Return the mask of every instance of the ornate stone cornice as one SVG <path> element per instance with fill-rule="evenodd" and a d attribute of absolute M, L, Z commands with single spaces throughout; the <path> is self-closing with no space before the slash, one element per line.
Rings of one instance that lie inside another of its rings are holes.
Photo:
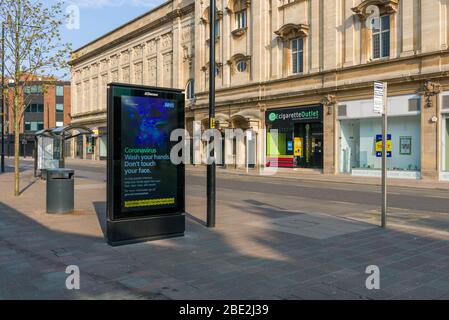
<path fill-rule="evenodd" d="M 240 28 L 232 31 L 231 33 L 233 37 L 237 38 L 243 35 L 247 32 L 247 27 L 243 27 L 245 28 Z"/>
<path fill-rule="evenodd" d="M 336 96 L 334 95 L 329 94 L 325 96 L 324 96 L 321 102 L 324 106 L 335 106 L 333 105 L 337 104 Z"/>
<path fill-rule="evenodd" d="M 251 60 L 251 56 L 247 55 L 240 54 L 236 54 L 230 58 L 227 62 L 228 65 L 232 65 L 236 63 L 238 61 L 247 61 Z"/>
<path fill-rule="evenodd" d="M 423 90 L 425 95 L 433 95 L 437 94 L 441 92 L 441 85 L 438 83 L 437 83 L 430 81 L 425 81 L 423 86 L 424 90 Z"/>
<path fill-rule="evenodd" d="M 184 45 L 182 46 L 183 50 L 183 62 L 188 62 L 190 67 L 192 66 L 194 58 L 194 54 L 191 52 L 190 51 L 188 46 Z"/>
<path fill-rule="evenodd" d="M 207 61 L 206 65 L 205 65 L 201 67 L 201 71 L 205 72 L 209 70 L 209 67 L 210 63 L 208 62 Z M 216 62 L 216 67 L 220 69 L 221 70 L 223 66 L 223 63 L 219 62 Z"/>
<path fill-rule="evenodd" d="M 234 13 L 234 9 L 235 1 L 237 0 L 229 0 L 228 4 L 225 8 L 227 14 L 231 14 Z M 246 8 L 250 7 L 251 3 L 251 0 L 246 0 L 245 3 Z"/>
<path fill-rule="evenodd" d="M 329 94 L 327 94 L 322 98 L 321 102 L 323 105 L 323 106 L 327 108 L 327 113 L 328 115 L 332 115 L 334 109 L 337 104 L 337 100 L 335 95 Z"/>
<path fill-rule="evenodd" d="M 88 47 L 103 39 L 109 37 L 136 22 L 136 20 L 131 21 L 120 27 L 82 47 L 71 53 L 71 60 L 68 64 L 72 66 L 82 62 L 90 58 L 102 53 L 130 40 L 139 36 L 146 34 L 151 31 L 162 26 L 167 23 L 176 19 L 177 18 L 185 16 L 194 12 L 195 6 L 193 3 L 184 7 L 175 9 L 175 10 L 160 18 L 156 19 L 150 23 L 142 26 L 131 32 L 112 40 L 106 44 L 98 47 L 88 52 Z M 154 11 L 150 11 L 145 17 L 152 14 Z M 138 18 L 143 19 L 144 17 Z"/>
<path fill-rule="evenodd" d="M 428 80 L 424 82 L 422 94 L 423 94 L 426 101 L 426 106 L 427 108 L 431 108 L 433 106 L 431 98 L 436 95 L 440 93 L 441 93 L 442 89 L 440 84 Z"/>
<path fill-rule="evenodd" d="M 308 34 L 309 30 L 309 26 L 305 24 L 294 24 L 290 23 L 285 25 L 284 25 L 278 30 L 274 32 L 277 36 L 279 36 L 282 40 L 286 40 L 301 37 L 306 37 Z"/>
<path fill-rule="evenodd" d="M 172 16 L 170 17 L 175 18 L 181 18 L 183 15 L 183 13 L 182 9 L 178 8 L 177 9 L 173 9 L 175 10 L 171 13 Z"/>
<path fill-rule="evenodd" d="M 204 24 L 208 24 L 210 13 L 209 14 L 209 9 L 206 9 L 205 12 L 201 18 L 200 16 L 200 23 Z M 221 10 L 217 10 L 216 13 L 216 20 L 218 21 L 222 20 L 223 16 L 223 11 Z"/>
<path fill-rule="evenodd" d="M 351 9 L 360 19 L 365 20 L 371 13 L 372 12 L 367 12 L 370 6 L 375 6 L 379 8 L 381 14 L 391 14 L 396 13 L 399 5 L 399 0 L 364 0 L 357 6 Z"/>

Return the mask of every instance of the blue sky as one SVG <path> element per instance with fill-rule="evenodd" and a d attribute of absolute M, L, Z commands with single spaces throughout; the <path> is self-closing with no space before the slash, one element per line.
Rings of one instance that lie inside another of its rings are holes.
<path fill-rule="evenodd" d="M 72 43 L 72 48 L 76 49 L 103 35 L 135 18 L 149 11 L 153 8 L 167 1 L 165 0 L 64 0 L 65 6 L 75 5 L 79 8 L 80 14 L 80 29 L 76 30 L 69 30 L 65 25 L 61 31 L 63 41 Z M 51 0 L 52 3 L 58 0 Z M 59 74 L 65 74 L 63 72 Z"/>
<path fill-rule="evenodd" d="M 62 33 L 65 40 L 72 43 L 74 49 L 78 48 L 134 18 L 147 12 L 153 8 L 165 2 L 167 0 L 65 0 L 67 6 L 73 4 L 78 6 L 80 10 L 80 30 L 69 30 L 64 27 Z"/>

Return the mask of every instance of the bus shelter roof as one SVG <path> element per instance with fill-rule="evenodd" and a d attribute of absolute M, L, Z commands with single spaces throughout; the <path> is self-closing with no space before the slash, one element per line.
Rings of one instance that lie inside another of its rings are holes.
<path fill-rule="evenodd" d="M 52 138 L 57 137 L 61 137 L 61 136 L 66 140 L 72 139 L 77 137 L 81 135 L 91 135 L 94 133 L 88 128 L 83 126 L 73 125 L 69 125 L 61 127 L 60 127 L 41 130 L 36 132 L 35 135 L 37 137 L 48 137 Z"/>

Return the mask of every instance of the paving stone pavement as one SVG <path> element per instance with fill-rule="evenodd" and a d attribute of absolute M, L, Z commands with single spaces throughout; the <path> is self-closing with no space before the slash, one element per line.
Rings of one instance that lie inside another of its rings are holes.
<path fill-rule="evenodd" d="M 45 215 L 45 183 L 32 177 L 31 169 L 27 166 L 22 174 L 22 185 L 27 190 L 18 198 L 11 196 L 12 173 L 0 175 L 0 299 L 449 299 L 449 236 L 447 229 L 434 227 L 446 223 L 447 219 L 443 214 L 430 217 L 424 212 L 406 213 L 398 209 L 391 213 L 391 226 L 386 230 L 376 227 L 378 216 L 374 208 L 347 205 L 344 209 L 325 203 L 288 205 L 290 199 L 274 200 L 267 205 L 257 204 L 264 201 L 263 195 L 252 194 L 253 204 L 224 196 L 218 202 L 219 211 L 218 226 L 215 230 L 206 229 L 199 221 L 205 218 L 204 200 L 195 190 L 189 191 L 187 229 L 186 237 L 113 248 L 106 245 L 104 238 L 105 208 L 105 186 L 85 173 L 76 182 L 76 213 L 69 215 Z M 81 273 L 81 291 L 69 291 L 65 287 L 67 265 L 78 265 Z M 381 290 L 367 290 L 365 268 L 370 265 L 378 265 L 381 272 Z M 427 223 L 430 218 L 438 219 L 438 223 Z"/>

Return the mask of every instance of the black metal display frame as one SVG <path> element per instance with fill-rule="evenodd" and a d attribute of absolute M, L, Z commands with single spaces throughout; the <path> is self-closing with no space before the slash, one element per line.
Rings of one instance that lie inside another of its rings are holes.
<path fill-rule="evenodd" d="M 124 213 L 122 209 L 122 179 L 121 175 L 122 147 L 121 139 L 122 135 L 122 129 L 121 116 L 122 105 L 121 96 L 115 94 L 116 89 L 128 93 L 125 95 L 136 97 L 156 97 L 177 101 L 177 129 L 185 129 L 185 96 L 182 90 L 115 83 L 109 83 L 108 88 L 108 149 L 107 172 L 107 240 L 110 245 L 115 246 L 160 239 L 184 236 L 185 230 L 185 164 L 177 165 L 177 180 L 176 191 L 177 197 L 176 208 L 126 210 Z M 178 142 L 167 142 L 172 146 Z"/>

